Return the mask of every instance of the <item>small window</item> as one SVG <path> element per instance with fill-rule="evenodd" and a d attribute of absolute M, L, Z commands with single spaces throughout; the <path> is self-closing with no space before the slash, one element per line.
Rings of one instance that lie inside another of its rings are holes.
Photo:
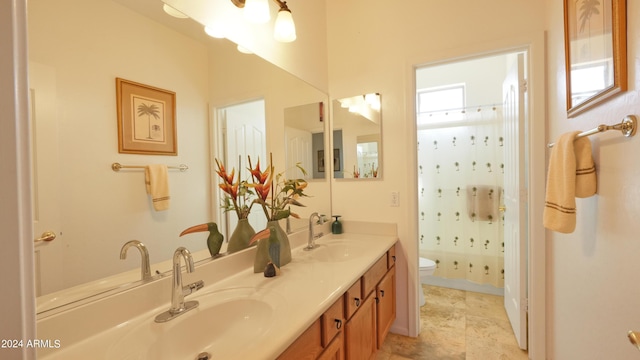
<path fill-rule="evenodd" d="M 463 119 L 461 110 L 464 108 L 465 98 L 465 88 L 464 84 L 455 84 L 455 85 L 419 90 L 417 95 L 418 123 L 423 124 L 446 121 L 454 121 Z"/>

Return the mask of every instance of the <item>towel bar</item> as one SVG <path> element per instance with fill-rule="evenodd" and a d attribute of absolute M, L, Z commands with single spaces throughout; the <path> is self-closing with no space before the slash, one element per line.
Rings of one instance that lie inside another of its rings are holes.
<path fill-rule="evenodd" d="M 635 135 L 637 127 L 637 117 L 634 115 L 627 115 L 622 122 L 614 125 L 600 125 L 596 128 L 577 134 L 576 138 L 588 136 L 598 133 L 603 132 L 610 130 L 620 130 L 622 134 L 626 137 L 630 137 Z M 547 146 L 550 148 L 556 144 L 554 143 L 549 143 Z"/>
<path fill-rule="evenodd" d="M 130 168 L 143 169 L 147 166 L 135 165 L 122 165 L 116 162 L 111 165 L 112 170 L 116 172 L 120 171 L 121 169 Z M 177 169 L 183 172 L 187 170 L 188 170 L 188 166 L 184 164 L 181 164 L 177 166 L 168 166 L 169 169 Z"/>

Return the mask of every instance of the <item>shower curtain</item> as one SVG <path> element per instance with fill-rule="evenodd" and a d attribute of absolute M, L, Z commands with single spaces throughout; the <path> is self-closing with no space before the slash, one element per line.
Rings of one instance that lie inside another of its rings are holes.
<path fill-rule="evenodd" d="M 434 260 L 437 266 L 434 276 L 449 279 L 464 279 L 476 284 L 487 284 L 499 288 L 503 287 L 504 244 L 503 239 L 503 217 L 499 209 L 502 194 L 504 173 L 502 105 L 489 105 L 437 113 L 424 113 L 418 115 L 418 161 L 419 237 L 420 256 Z"/>

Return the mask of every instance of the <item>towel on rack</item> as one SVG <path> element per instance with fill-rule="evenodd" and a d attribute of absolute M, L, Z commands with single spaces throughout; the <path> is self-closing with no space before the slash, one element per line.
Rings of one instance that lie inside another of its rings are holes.
<path fill-rule="evenodd" d="M 585 198 L 595 195 L 597 190 L 597 180 L 596 169 L 592 154 L 591 141 L 586 137 L 576 138 L 573 144 L 576 160 L 576 188 L 575 193 L 577 198 Z"/>
<path fill-rule="evenodd" d="M 473 220 L 494 222 L 498 217 L 501 190 L 499 186 L 477 185 L 473 186 L 467 187 L 467 210 L 469 218 Z"/>
<path fill-rule="evenodd" d="M 168 178 L 168 170 L 166 165 L 160 164 L 153 164 L 145 167 L 145 182 L 147 194 L 151 195 L 153 206 L 156 211 L 161 211 L 169 209 L 170 200 Z"/>
<path fill-rule="evenodd" d="M 586 197 L 596 194 L 596 173 L 591 151 L 591 143 L 587 137 L 575 138 L 580 132 L 576 131 L 563 134 L 552 149 L 547 177 L 547 184 L 543 222 L 544 226 L 551 230 L 563 233 L 570 233 L 575 230 L 576 222 L 576 206 L 575 197 Z"/>

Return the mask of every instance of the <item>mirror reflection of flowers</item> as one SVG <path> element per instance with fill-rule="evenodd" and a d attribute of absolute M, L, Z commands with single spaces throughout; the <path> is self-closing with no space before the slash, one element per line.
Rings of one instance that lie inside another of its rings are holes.
<path fill-rule="evenodd" d="M 299 198 L 308 196 L 303 191 L 307 185 L 307 181 L 303 179 L 286 179 L 283 173 L 276 173 L 271 160 L 269 166 L 263 172 L 260 168 L 260 161 L 259 159 L 254 169 L 249 156 L 249 165 L 253 183 L 246 185 L 255 189 L 256 199 L 252 202 L 261 204 L 268 221 L 275 221 L 289 217 L 300 218 L 300 216 L 289 209 L 291 205 L 304 207 L 304 205 L 298 201 Z M 307 174 L 305 169 L 297 162 L 296 167 L 301 171 L 303 175 Z"/>
<path fill-rule="evenodd" d="M 247 219 L 253 204 L 252 198 L 254 194 L 249 187 L 247 182 L 241 179 L 241 175 L 239 171 L 236 179 L 235 168 L 232 168 L 231 173 L 228 174 L 223 164 L 217 159 L 215 159 L 218 170 L 216 171 L 222 180 L 222 182 L 219 186 L 225 194 L 224 198 L 220 207 L 226 211 L 234 211 L 237 215 L 238 219 Z M 239 170 L 241 167 L 240 162 L 239 164 Z"/>

